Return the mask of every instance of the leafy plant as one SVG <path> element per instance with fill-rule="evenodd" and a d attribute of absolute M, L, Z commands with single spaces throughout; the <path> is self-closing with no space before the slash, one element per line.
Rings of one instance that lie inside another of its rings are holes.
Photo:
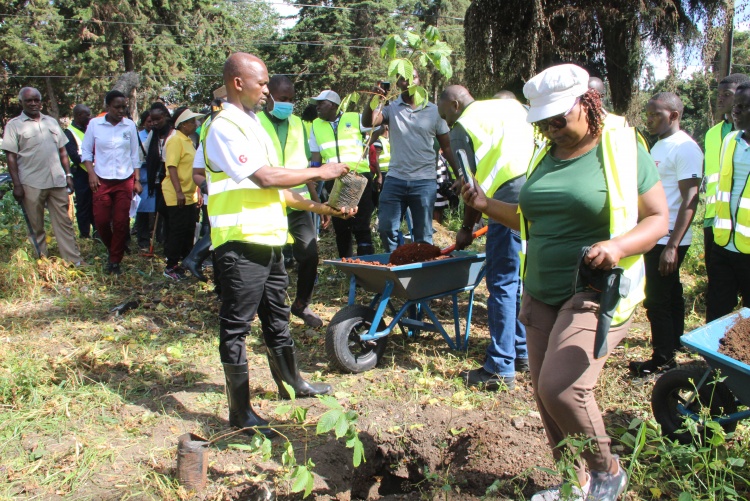
<path fill-rule="evenodd" d="M 303 498 L 311 494 L 314 484 L 313 469 L 315 465 L 311 458 L 306 458 L 302 465 L 298 463 L 294 451 L 293 445 L 288 437 L 280 431 L 282 428 L 299 427 L 306 429 L 312 424 L 307 421 L 307 409 L 295 404 L 296 400 L 294 389 L 284 382 L 285 387 L 290 396 L 290 404 L 281 405 L 276 408 L 275 414 L 291 418 L 294 424 L 273 427 L 285 440 L 281 457 L 282 470 L 280 479 L 287 484 L 288 490 L 294 493 L 303 492 Z M 333 430 L 337 438 L 345 438 L 347 447 L 353 449 L 353 466 L 358 467 L 364 460 L 364 447 L 359 437 L 356 425 L 359 417 L 355 411 L 347 410 L 332 396 L 324 395 L 317 397 L 329 410 L 320 417 L 316 426 L 316 434 L 323 435 Z M 250 444 L 229 444 L 230 448 L 259 454 L 263 461 L 267 461 L 272 457 L 273 447 L 271 440 L 257 432 L 252 438 Z"/>

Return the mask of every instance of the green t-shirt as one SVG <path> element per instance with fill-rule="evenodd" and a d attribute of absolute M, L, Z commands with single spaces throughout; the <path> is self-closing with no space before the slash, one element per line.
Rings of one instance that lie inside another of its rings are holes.
<path fill-rule="evenodd" d="M 548 153 L 519 192 L 519 205 L 529 225 L 524 289 L 535 299 L 554 306 L 562 304 L 574 294 L 573 287 L 574 276 L 582 247 L 610 239 L 610 225 L 609 202 L 603 164 L 602 149 L 601 145 L 579 157 L 567 160 L 560 160 Z M 642 145 L 638 144 L 638 194 L 644 194 L 660 180 L 654 161 Z M 579 285 L 575 293 L 583 289 Z"/>

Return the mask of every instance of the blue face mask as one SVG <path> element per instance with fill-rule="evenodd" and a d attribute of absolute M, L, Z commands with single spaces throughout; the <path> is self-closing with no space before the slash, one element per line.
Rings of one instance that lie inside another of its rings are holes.
<path fill-rule="evenodd" d="M 270 113 L 275 117 L 281 120 L 288 119 L 292 115 L 294 106 L 293 103 L 287 102 L 278 102 L 274 101 L 274 106 Z"/>

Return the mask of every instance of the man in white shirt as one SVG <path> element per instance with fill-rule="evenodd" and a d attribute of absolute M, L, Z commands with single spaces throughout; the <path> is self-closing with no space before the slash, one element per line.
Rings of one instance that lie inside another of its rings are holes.
<path fill-rule="evenodd" d="M 630 363 L 631 371 L 639 375 L 653 374 L 675 367 L 675 355 L 680 346 L 680 337 L 684 332 L 685 304 L 679 274 L 679 268 L 691 243 L 692 235 L 690 228 L 698 202 L 698 191 L 702 176 L 703 154 L 696 142 L 686 133 L 679 128 L 684 105 L 678 96 L 670 92 L 654 94 L 646 106 L 647 127 L 650 134 L 658 136 L 658 140 L 651 150 L 667 197 L 670 215 L 669 234 L 661 239 L 653 249 L 644 255 L 646 272 L 646 285 L 644 306 L 651 326 L 653 353 L 651 360 Z"/>
<path fill-rule="evenodd" d="M 272 365 L 271 372 L 279 387 L 283 389 L 282 380 L 294 388 L 297 398 L 331 392 L 331 385 L 306 382 L 299 373 L 294 345 L 289 329 L 290 306 L 286 302 L 288 281 L 282 251 L 287 239 L 286 206 L 342 217 L 349 217 L 352 212 L 335 210 L 330 207 L 304 198 L 288 189 L 310 181 L 334 179 L 349 171 L 346 165 L 331 162 L 317 169 L 288 169 L 276 167 L 279 163 L 273 143 L 255 114 L 265 103 L 269 93 L 266 65 L 256 57 L 245 53 L 234 53 L 224 64 L 224 81 L 227 91 L 227 104 L 212 120 L 205 133 L 203 148 L 206 153 L 206 171 L 208 175 L 209 211 L 212 241 L 215 248 L 215 264 L 221 283 L 220 336 L 219 349 L 226 379 L 230 425 L 239 428 L 255 428 L 268 436 L 275 436 L 266 420 L 255 414 L 250 405 L 249 377 L 245 340 L 257 312 L 267 350 L 284 351 L 284 363 Z"/>

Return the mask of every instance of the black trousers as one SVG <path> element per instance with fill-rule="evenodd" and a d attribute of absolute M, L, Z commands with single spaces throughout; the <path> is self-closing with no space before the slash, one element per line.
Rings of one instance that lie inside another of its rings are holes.
<path fill-rule="evenodd" d="M 333 226 L 335 231 L 337 248 L 340 257 L 353 257 L 352 234 L 357 242 L 357 254 L 361 256 L 374 253 L 370 223 L 374 209 L 373 198 L 373 177 L 372 173 L 363 173 L 368 181 L 365 190 L 360 199 L 358 206 L 358 211 L 354 218 L 346 220 L 333 217 Z M 332 182 L 327 188 L 330 193 L 333 185 Z"/>
<path fill-rule="evenodd" d="M 135 219 L 136 234 L 139 248 L 143 249 L 145 248 L 149 248 L 151 240 L 153 225 L 155 221 L 156 212 L 137 212 Z"/>
<path fill-rule="evenodd" d="M 91 235 L 91 230 L 94 225 L 93 214 L 93 198 L 88 179 L 88 174 L 83 168 L 79 167 L 73 170 L 73 176 L 75 199 L 76 219 L 80 238 L 89 238 Z"/>
<path fill-rule="evenodd" d="M 707 321 L 711 321 L 731 313 L 738 304 L 738 294 L 742 296 L 743 306 L 750 307 L 750 255 L 730 251 L 714 243 L 712 247 L 710 265 L 708 272 L 707 309 L 706 313 Z"/>
<path fill-rule="evenodd" d="M 293 210 L 288 213 L 288 226 L 289 232 L 294 239 L 292 246 L 293 257 L 298 262 L 298 274 L 296 296 L 295 301 L 306 307 L 311 301 L 317 275 L 318 255 L 317 237 L 311 212 Z"/>
<path fill-rule="evenodd" d="M 710 259 L 713 248 L 714 243 L 713 230 L 713 226 L 705 227 L 703 230 L 704 234 L 704 261 L 706 266 L 707 274 L 709 267 Z"/>
<path fill-rule="evenodd" d="M 166 212 L 170 223 L 167 227 L 167 233 L 164 245 L 165 254 L 167 259 L 167 266 L 170 267 L 177 265 L 179 261 L 188 255 L 193 246 L 195 230 L 195 226 L 197 219 L 197 208 L 195 204 L 180 206 L 164 206 Z"/>
<path fill-rule="evenodd" d="M 281 248 L 240 242 L 228 242 L 215 249 L 215 268 L 219 270 L 221 288 L 220 333 L 219 351 L 223 363 L 242 364 L 247 362 L 245 339 L 251 328 L 251 323 L 256 313 L 261 321 L 262 331 L 266 346 L 271 349 L 294 344 L 288 327 L 290 308 L 286 303 L 286 291 L 288 284 L 288 277 L 284 266 Z"/>
<path fill-rule="evenodd" d="M 662 276 L 658 271 L 660 256 L 666 245 L 656 245 L 653 249 L 644 255 L 646 276 L 644 305 L 651 327 L 653 354 L 653 358 L 664 362 L 672 359 L 680 346 L 680 337 L 684 332 L 685 301 L 683 295 L 683 289 L 679 275 L 679 269 L 690 246 L 679 246 L 677 250 L 678 254 L 678 269 L 667 276 Z"/>

